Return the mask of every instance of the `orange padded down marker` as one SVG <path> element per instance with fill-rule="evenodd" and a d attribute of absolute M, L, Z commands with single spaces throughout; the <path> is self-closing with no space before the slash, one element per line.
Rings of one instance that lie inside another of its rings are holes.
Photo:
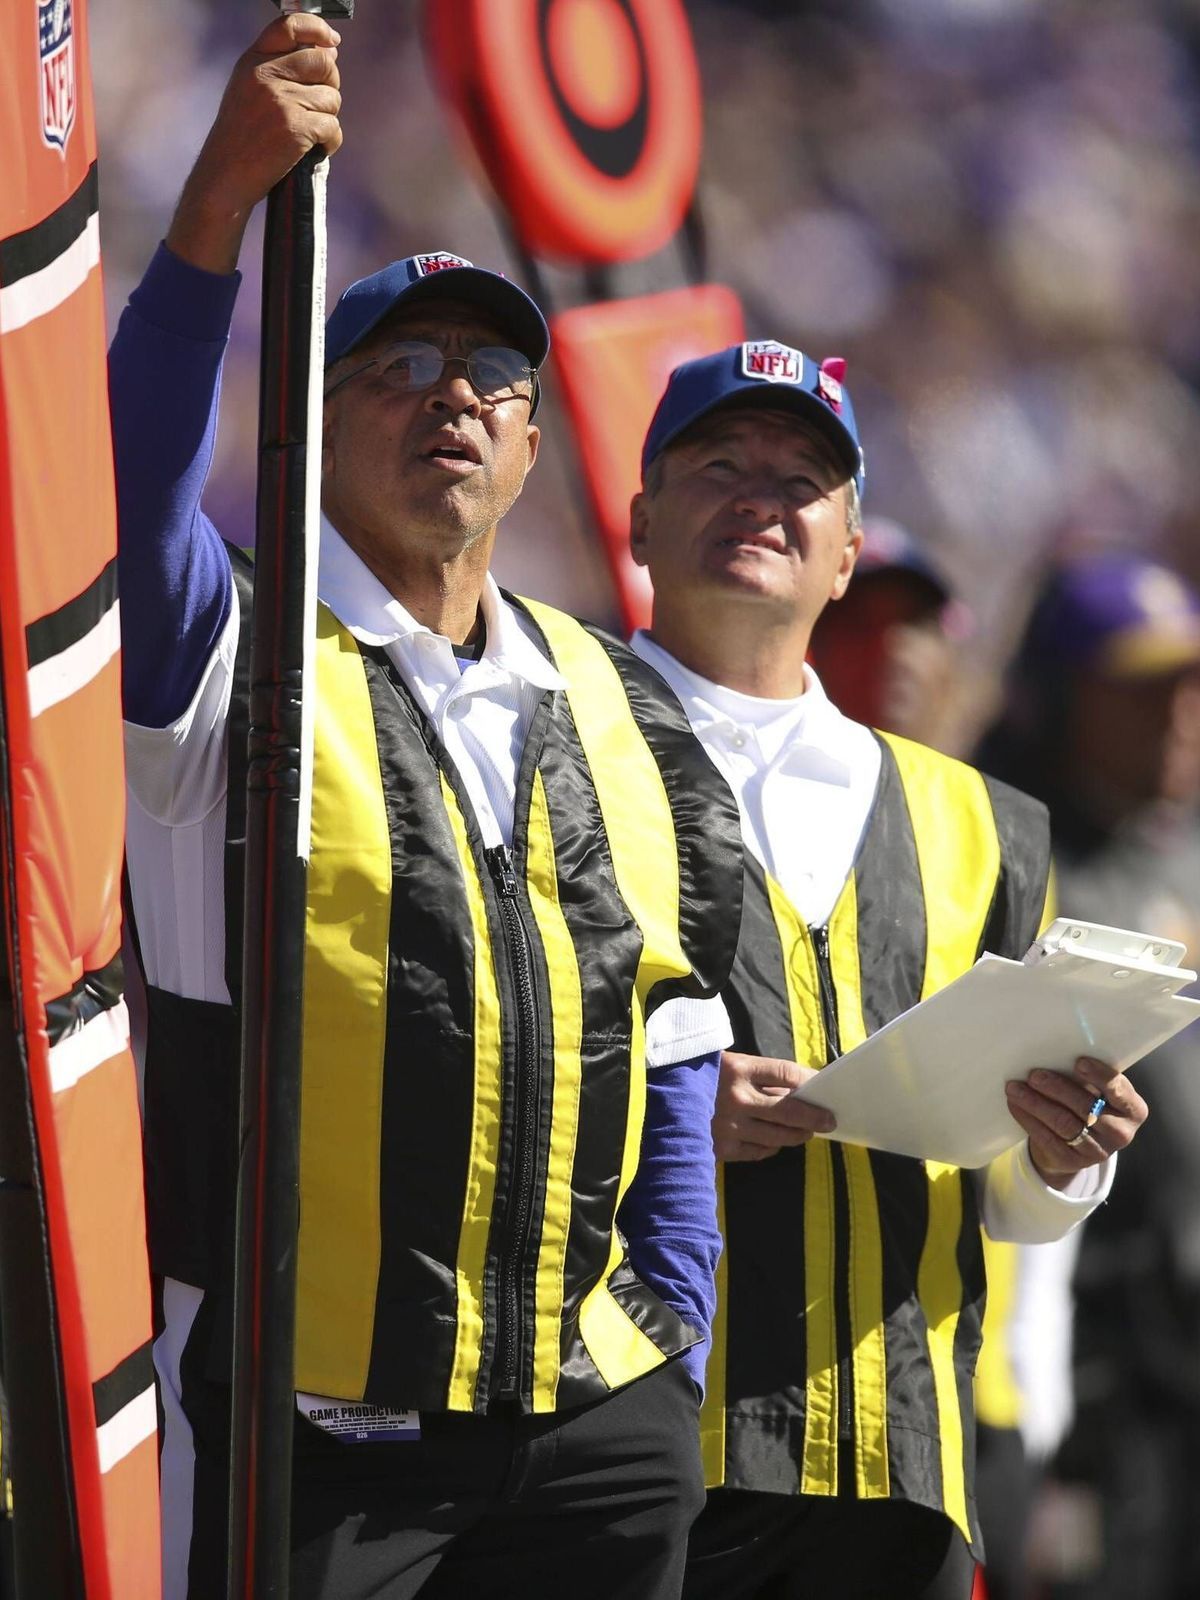
<path fill-rule="evenodd" d="M 573 263 L 607 264 L 642 257 L 665 245 L 678 230 L 691 201 L 698 170 L 701 138 L 701 95 L 694 49 L 682 0 L 437 0 L 426 8 L 428 50 L 443 93 L 457 111 L 525 253 Z"/>
<path fill-rule="evenodd" d="M 120 970 L 120 899 L 124 814 L 115 513 L 99 249 L 95 130 L 88 67 L 86 0 L 27 0 L 12 10 L 0 75 L 0 142 L 7 154 L 0 196 L 0 636 L 3 670 L 3 735 L 7 761 L 4 899 L 17 1026 L 35 1132 L 68 1438 L 70 1486 L 88 1600 L 157 1600 L 161 1593 L 155 1410 L 138 1102 Z M 19 1439 L 13 1515 L 22 1516 Z"/>
<path fill-rule="evenodd" d="M 645 433 L 671 370 L 679 363 L 738 342 L 744 337 L 741 307 L 732 291 L 717 284 L 674 289 L 656 295 L 576 307 L 550 318 L 553 343 L 552 370 L 556 373 L 577 443 L 585 482 L 602 537 L 628 631 L 649 622 L 650 588 L 646 571 L 634 564 L 629 554 L 630 500 L 640 486 L 640 454 Z"/>

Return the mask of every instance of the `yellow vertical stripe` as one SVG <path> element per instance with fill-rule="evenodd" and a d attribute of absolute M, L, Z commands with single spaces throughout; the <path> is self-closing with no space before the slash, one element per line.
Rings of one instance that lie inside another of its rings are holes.
<path fill-rule="evenodd" d="M 307 891 L 296 1366 L 298 1388 L 352 1398 L 362 1396 L 370 1361 L 380 1257 L 379 1176 L 386 1010 L 386 965 L 392 884 L 391 847 L 368 687 L 357 647 L 323 606 L 317 619 L 317 679 L 311 857 Z"/>
<path fill-rule="evenodd" d="M 867 1036 L 862 1001 L 862 984 L 858 938 L 856 881 L 852 874 L 844 886 L 829 922 L 829 938 L 830 960 L 836 994 L 841 1051 L 844 1055 L 863 1042 Z"/>
<path fill-rule="evenodd" d="M 968 969 L 976 959 L 1000 872 L 1000 846 L 991 804 L 982 775 L 927 748 L 892 735 L 885 735 L 899 768 L 909 812 L 926 906 L 926 959 L 921 999 L 927 998 Z"/>
<path fill-rule="evenodd" d="M 837 1483 L 838 1421 L 834 1257 L 832 1220 L 834 1212 L 832 1150 L 827 1142 L 814 1139 L 806 1148 L 804 1210 L 806 1281 L 806 1345 L 807 1367 L 805 1429 L 801 1467 L 800 1493 L 833 1494 Z"/>
<path fill-rule="evenodd" d="M 878 1204 L 869 1152 L 859 1146 L 841 1145 L 848 1188 L 850 1227 L 849 1252 L 849 1306 L 854 1382 L 857 1495 L 861 1498 L 885 1498 L 890 1494 L 886 1428 L 887 1390 L 883 1297 L 883 1256 Z M 844 887 L 830 921 L 830 961 L 836 989 L 841 1047 L 846 1052 L 863 1042 L 867 1032 L 863 1010 L 855 880 L 852 875 Z"/>
<path fill-rule="evenodd" d="M 552 1117 L 545 1202 L 537 1270 L 532 1400 L 534 1412 L 554 1410 L 561 1350 L 564 1267 L 571 1216 L 572 1184 L 581 1084 L 582 999 L 578 961 L 559 899 L 554 847 L 544 786 L 540 772 L 535 775 L 528 828 L 526 878 L 531 905 L 546 958 L 554 1023 Z"/>
<path fill-rule="evenodd" d="M 664 1361 L 663 1353 L 627 1314 L 602 1281 L 588 1293 L 581 1305 L 579 1319 L 580 1336 L 600 1375 L 612 1390 L 661 1367 Z"/>
<path fill-rule="evenodd" d="M 954 1362 L 954 1348 L 961 1306 L 962 1286 L 956 1263 L 957 1244 L 962 1224 L 962 1180 L 959 1169 L 927 1161 L 929 1220 L 918 1276 L 918 1293 L 925 1320 L 938 1414 L 943 1483 L 942 1488 L 944 1510 L 968 1541 L 972 1538 L 966 1500 L 963 1430 Z"/>
<path fill-rule="evenodd" d="M 725 1476 L 727 1323 L 728 1261 L 727 1251 L 723 1250 L 718 1263 L 716 1278 L 717 1308 L 713 1321 L 711 1351 L 706 1373 L 705 1397 L 700 1415 L 701 1450 L 706 1488 L 722 1485 Z M 722 1239 L 726 1239 L 725 1169 L 722 1163 L 717 1165 L 718 1226 Z"/>
<path fill-rule="evenodd" d="M 456 1267 L 458 1313 L 455 1346 L 447 1403 L 449 1410 L 473 1409 L 483 1336 L 484 1272 L 493 1205 L 500 1133 L 502 1049 L 499 994 L 484 897 L 476 864 L 471 853 L 457 799 L 443 776 L 442 795 L 460 858 L 471 921 L 473 945 L 475 1088 L 469 1162 Z"/>
<path fill-rule="evenodd" d="M 1039 935 L 1054 921 L 1058 914 L 1057 901 L 1057 885 L 1055 869 L 1052 861 L 1048 877 L 1046 895 L 1038 927 Z"/>
<path fill-rule="evenodd" d="M 814 952 L 809 931 L 776 882 L 769 875 L 764 874 L 770 907 L 780 942 L 793 1040 L 794 1058 L 800 1065 L 820 1067 L 826 1063 L 827 1047 L 820 1011 L 819 988 Z"/>
<path fill-rule="evenodd" d="M 1022 1397 L 1011 1358 L 1010 1323 L 1015 1304 L 1020 1247 L 1012 1243 L 993 1241 L 984 1233 L 983 1244 L 986 1271 L 987 1299 L 982 1328 L 982 1341 L 975 1373 L 974 1394 L 977 1418 L 982 1422 L 997 1428 L 1013 1428 L 1019 1425 L 1023 1410 Z"/>

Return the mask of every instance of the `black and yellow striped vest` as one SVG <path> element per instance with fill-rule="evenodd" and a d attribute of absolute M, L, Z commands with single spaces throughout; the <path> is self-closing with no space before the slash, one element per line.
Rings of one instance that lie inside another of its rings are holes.
<path fill-rule="evenodd" d="M 906 1499 L 943 1511 L 975 1543 L 971 1386 L 985 1295 L 980 1230 L 972 1186 L 959 1169 L 817 1139 L 758 1163 L 729 1163 L 721 1171 L 722 1226 L 727 1246 L 720 1270 L 720 1305 L 702 1421 L 709 1484 L 779 1493 Z M 925 747 L 887 736 L 875 804 L 852 870 L 825 929 L 810 930 L 757 862 L 749 861 L 741 938 L 727 999 L 739 1050 L 821 1066 L 968 968 L 983 949 L 1017 957 L 1036 934 L 1046 891 L 1050 840 L 1044 807 Z"/>
<path fill-rule="evenodd" d="M 652 1369 L 698 1337 L 631 1270 L 615 1218 L 638 1164 L 645 1100 L 644 1020 L 666 998 L 713 993 L 728 979 L 736 941 L 744 869 L 736 808 L 662 681 L 621 644 L 546 607 L 524 603 L 569 688 L 543 696 L 528 734 L 518 776 L 513 854 L 485 850 L 453 764 L 383 653 L 360 646 L 324 607 L 319 612 L 312 846 L 308 884 L 296 1385 L 303 1390 L 433 1410 L 481 1411 L 500 1393 L 539 1413 L 596 1398 Z M 229 1008 L 209 1006 L 152 993 L 147 1085 L 147 1172 L 155 1270 L 227 1293 L 234 1022 Z M 236 761 L 231 761 L 229 908 L 236 904 L 239 853 Z M 204 1165 L 226 1168 L 224 1192 L 203 1184 Z M 235 692 L 235 723 L 244 724 L 244 683 Z"/>

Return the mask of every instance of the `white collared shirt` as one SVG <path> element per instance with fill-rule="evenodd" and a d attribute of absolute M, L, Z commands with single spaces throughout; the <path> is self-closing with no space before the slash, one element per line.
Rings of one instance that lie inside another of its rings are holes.
<path fill-rule="evenodd" d="M 397 601 L 327 521 L 322 531 L 318 589 L 322 600 L 359 642 L 382 647 L 436 729 L 466 788 L 486 847 L 512 846 L 516 776 L 525 739 L 543 692 L 566 688 L 566 682 L 535 641 L 530 623 L 504 600 L 490 572 L 486 577 L 480 604 L 487 638 L 479 661 L 459 663 L 449 640 L 420 623 Z"/>
<path fill-rule="evenodd" d="M 125 723 L 130 879 L 143 964 L 150 983 L 189 998 L 229 1003 L 224 967 L 225 733 L 240 623 L 235 602 L 192 701 L 178 721 L 162 729 Z M 381 647 L 433 724 L 462 781 L 487 847 L 512 844 L 517 773 L 526 735 L 543 694 L 566 686 L 525 616 L 505 601 L 489 573 L 480 600 L 487 636 L 480 660 L 459 664 L 450 641 L 416 621 L 373 574 L 327 520 L 322 523 L 318 585 L 319 597 L 361 643 Z M 720 998 L 688 1003 L 685 1011 L 661 1005 L 646 1025 L 647 1065 L 665 1066 L 725 1048 L 733 1036 Z"/>
<path fill-rule="evenodd" d="M 795 699 L 770 701 L 742 694 L 698 675 L 673 657 L 643 630 L 632 637 L 630 646 L 662 675 L 675 692 L 710 758 L 726 778 L 739 802 L 746 845 L 772 875 L 811 928 L 825 924 L 849 874 L 870 815 L 881 768 L 881 749 L 871 730 L 848 719 L 832 705 L 811 668 L 805 666 L 805 693 Z M 1076 1175 L 1066 1191 L 1049 1189 L 1030 1162 L 1027 1143 L 1021 1143 L 976 1174 L 981 1217 L 993 1238 L 1033 1244 L 1061 1237 L 1108 1196 L 1116 1158 Z"/>
<path fill-rule="evenodd" d="M 631 647 L 663 676 L 681 700 L 697 736 L 737 797 L 746 845 L 782 888 L 810 928 L 826 923 L 849 874 L 872 807 L 881 765 L 880 745 L 868 729 L 844 716 L 829 700 L 811 668 L 805 667 L 806 692 L 792 699 L 766 701 L 701 678 L 660 647 L 646 632 L 638 631 Z"/>

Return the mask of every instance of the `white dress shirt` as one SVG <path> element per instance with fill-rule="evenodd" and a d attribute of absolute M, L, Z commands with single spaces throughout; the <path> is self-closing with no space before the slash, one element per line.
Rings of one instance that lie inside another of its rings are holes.
<path fill-rule="evenodd" d="M 239 630 L 239 611 L 235 603 L 192 701 L 178 721 L 162 729 L 125 724 L 129 857 L 138 864 L 130 882 L 147 981 L 187 997 L 229 1003 L 224 971 L 225 734 Z M 373 574 L 327 520 L 322 525 L 318 589 L 321 599 L 360 643 L 381 647 L 430 720 L 460 776 L 487 847 L 512 844 L 516 779 L 525 737 L 544 692 L 565 688 L 565 681 L 546 655 L 529 618 L 506 602 L 489 574 L 480 600 L 487 637 L 479 661 L 459 662 L 448 639 L 418 622 Z M 720 998 L 677 1009 L 661 1005 L 647 1024 L 646 1060 L 652 1068 L 698 1057 L 726 1047 L 733 1036 Z"/>
<path fill-rule="evenodd" d="M 751 696 L 704 679 L 664 651 L 646 632 L 636 633 L 632 647 L 667 680 L 681 700 L 699 740 L 737 797 L 746 843 L 811 928 L 823 925 L 833 910 L 859 846 L 873 803 L 881 766 L 880 745 L 869 729 L 845 717 L 829 700 L 811 668 L 805 667 L 806 693 L 792 699 L 772 700 Z"/>
<path fill-rule="evenodd" d="M 883 756 L 872 731 L 846 718 L 829 700 L 811 668 L 805 667 L 805 693 L 791 700 L 766 700 L 731 690 L 691 671 L 641 630 L 631 640 L 632 648 L 661 674 L 676 693 L 702 745 L 737 797 L 747 847 L 780 885 L 810 928 L 825 924 L 848 877 L 873 806 Z M 982 1221 L 993 1238 L 1036 1244 L 1061 1237 L 1108 1196 L 1116 1157 L 1078 1174 L 1064 1192 L 1049 1188 L 1031 1164 L 1026 1141 L 975 1174 Z"/>
<path fill-rule="evenodd" d="M 419 623 L 366 566 L 328 522 L 322 529 L 319 592 L 323 601 L 360 643 L 382 647 L 436 730 L 467 791 L 486 847 L 512 846 L 516 780 L 524 740 L 544 691 L 566 689 L 566 682 L 527 629 L 527 620 L 504 601 L 492 576 L 487 574 L 480 604 L 486 635 L 480 660 L 460 663 L 448 638 Z"/>

